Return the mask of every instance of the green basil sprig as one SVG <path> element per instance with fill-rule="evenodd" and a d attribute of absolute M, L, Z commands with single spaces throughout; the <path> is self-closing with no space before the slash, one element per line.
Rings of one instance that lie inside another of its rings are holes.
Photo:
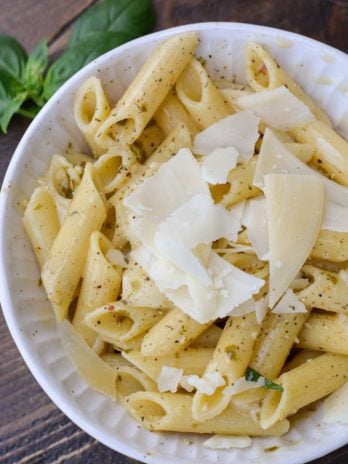
<path fill-rule="evenodd" d="M 60 57 L 49 66 L 48 61 L 48 46 L 46 40 L 41 40 L 29 56 L 20 44 L 12 37 L 0 34 L 0 130 L 5 133 L 14 114 L 21 114 L 32 119 L 45 103 L 66 80 L 87 64 L 102 54 L 128 41 L 152 31 L 155 23 L 155 15 L 151 0 L 103 0 L 85 12 L 75 23 L 66 49 Z"/>
<path fill-rule="evenodd" d="M 245 380 L 250 381 L 257 382 L 260 377 L 264 377 L 262 375 L 253 369 L 249 367 L 248 366 L 245 376 Z M 279 391 L 283 391 L 283 387 L 280 385 L 273 382 L 266 378 L 265 379 L 265 383 L 264 388 L 269 389 L 277 390 Z"/>
<path fill-rule="evenodd" d="M 89 34 L 96 32 L 102 32 L 107 31 L 115 33 L 123 33 L 131 35 L 133 38 L 142 36 L 152 31 L 155 24 L 155 14 L 152 5 L 151 0 L 105 0 L 90 9 L 76 22 L 69 41 L 68 48 L 72 48 L 88 39 Z"/>

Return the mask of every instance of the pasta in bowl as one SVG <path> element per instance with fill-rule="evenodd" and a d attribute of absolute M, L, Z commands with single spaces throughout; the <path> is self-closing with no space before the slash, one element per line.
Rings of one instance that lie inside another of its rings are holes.
<path fill-rule="evenodd" d="M 329 445 L 314 451 L 307 421 L 312 419 L 319 440 L 320 430 L 334 430 L 337 446 L 346 442 L 347 430 L 335 409 L 345 403 L 345 383 L 348 367 L 345 337 L 347 238 L 347 142 L 336 132 L 322 107 L 290 77 L 290 55 L 297 60 L 302 41 L 322 54 L 321 46 L 290 34 L 287 43 L 275 30 L 223 24 L 183 28 L 155 35 L 118 49 L 82 71 L 55 96 L 47 122 L 38 117 L 21 146 L 30 168 L 8 176 L 14 186 L 21 184 L 30 198 L 24 214 L 24 224 L 41 268 L 41 279 L 50 303 L 33 279 L 21 304 L 30 302 L 24 321 L 28 329 L 40 325 L 35 342 L 23 336 L 19 342 L 22 352 L 36 342 L 33 358 L 23 355 L 49 394 L 79 425 L 106 444 L 142 460 L 162 462 L 160 457 L 173 455 L 177 439 L 168 434 L 163 442 L 135 425 L 115 399 L 148 430 L 196 433 L 178 438 L 187 444 L 174 453 L 185 463 L 189 456 L 210 460 L 255 462 L 267 452 L 269 462 L 302 462 L 330 449 Z M 295 413 L 334 392 L 326 402 L 326 420 L 320 408 L 301 420 Z M 57 352 L 58 332 L 52 315 L 57 319 L 62 343 L 83 378 L 109 400 L 89 389 L 68 361 L 60 344 Z M 28 251 L 30 266 L 18 272 L 19 258 L 14 259 L 14 270 L 24 282 L 35 263 L 34 256 Z M 201 447 L 200 433 L 217 435 Z M 137 450 L 123 446 L 121 438 L 133 444 L 136 435 Z M 329 111 L 335 125 L 342 131 L 345 126 Z M 42 362 L 50 365 L 45 376 L 40 371 Z M 10 190 L 7 201 L 19 197 Z M 44 149 L 40 143 L 44 135 L 48 142 Z M 336 62 L 347 60 L 337 52 Z M 228 452 L 208 448 L 231 448 Z M 144 64 L 144 50 L 150 56 Z M 9 324 L 16 325 L 10 313 Z M 52 380 L 60 385 L 52 389 Z"/>

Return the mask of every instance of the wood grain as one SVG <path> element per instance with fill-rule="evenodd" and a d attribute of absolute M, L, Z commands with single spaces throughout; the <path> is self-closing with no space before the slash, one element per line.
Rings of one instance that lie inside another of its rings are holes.
<path fill-rule="evenodd" d="M 46 38 L 50 42 L 60 35 L 71 23 L 76 18 L 96 0 L 76 0 L 72 1 L 52 0 L 34 1 L 36 0 L 1 0 L 0 25 L 0 31 L 7 34 L 15 36 L 27 50 L 31 50 L 41 38 Z"/>
<path fill-rule="evenodd" d="M 213 21 L 232 21 L 264 25 L 284 29 L 302 34 L 330 44 L 344 51 L 348 51 L 347 29 L 348 1 L 306 0 L 294 0 L 284 1 L 266 0 L 262 1 L 246 0 L 216 0 L 182 0 L 170 1 L 154 0 L 158 14 L 158 21 L 157 28 L 162 28 L 164 23 L 168 27 L 196 22 Z"/>
<path fill-rule="evenodd" d="M 79 429 L 54 405 L 37 384 L 23 362 L 11 338 L 2 316 L 0 314 L 0 346 L 1 352 L 0 379 L 0 464 L 78 463 L 89 464 L 129 464 L 137 462 L 116 453 L 97 442 Z M 348 53 L 347 27 L 348 23 L 348 0 L 342 0 L 201 0 L 153 0 L 157 13 L 156 30 L 183 24 L 207 21 L 239 21 L 278 27 L 303 34 L 330 44 Z M 50 41 L 50 52 L 56 52 L 62 48 L 66 42 L 72 21 L 96 0 L 1 0 L 0 17 L 0 31 L 14 35 L 23 43 L 27 50 L 31 50 L 40 38 L 47 37 Z M 28 121 L 20 117 L 16 117 L 7 136 L 0 134 L 0 176 L 1 180 L 17 144 L 28 125 Z M 316 460 L 311 464 L 344 464 L 348 462 L 348 445 L 327 456 Z"/>

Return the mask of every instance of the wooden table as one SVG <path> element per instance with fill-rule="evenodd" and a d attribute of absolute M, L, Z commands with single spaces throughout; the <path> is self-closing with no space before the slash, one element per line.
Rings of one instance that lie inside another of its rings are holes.
<path fill-rule="evenodd" d="M 136 461 L 120 455 L 100 444 L 76 427 L 48 398 L 38 385 L 23 362 L 9 333 L 1 313 L 0 330 L 1 370 L 0 377 L 0 463 L 32 464 L 37 463 L 104 463 L 122 464 Z M 272 26 L 300 33 L 327 43 L 348 53 L 348 0 L 343 0 L 153 0 L 157 13 L 157 29 L 189 23 L 215 20 L 245 22 Z M 30 51 L 40 38 L 45 37 L 49 39 L 51 53 L 58 53 L 66 41 L 71 23 L 87 8 L 96 2 L 93 0 L 0 0 L 0 31 L 16 36 L 25 46 Z M 16 116 L 7 136 L 0 134 L 0 163 L 1 181 L 17 144 L 28 125 L 28 121 Z M 348 464 L 348 445 L 339 450 L 313 462 L 317 464 Z"/>

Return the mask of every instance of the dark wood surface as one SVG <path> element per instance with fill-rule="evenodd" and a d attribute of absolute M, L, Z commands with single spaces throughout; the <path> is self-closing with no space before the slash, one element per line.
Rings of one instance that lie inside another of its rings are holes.
<path fill-rule="evenodd" d="M 104 463 L 123 464 L 135 461 L 114 452 L 94 440 L 73 424 L 49 399 L 38 385 L 23 362 L 0 313 L 0 463 L 32 464 L 37 463 Z M 167 0 L 154 0 L 157 16 L 156 30 L 193 22 L 211 21 L 215 20 L 245 22 L 272 26 L 300 33 L 330 44 L 348 53 L 348 0 Z M 40 38 L 45 37 L 49 39 L 51 53 L 57 53 L 64 45 L 71 25 L 78 16 L 95 1 L 91 0 L 0 0 L 0 32 L 14 35 L 23 43 L 29 52 Z M 0 169 L 1 181 L 17 144 L 28 125 L 27 120 L 17 116 L 9 129 L 8 135 L 0 134 Z M 348 445 L 331 454 L 315 461 L 311 464 L 348 464 Z"/>

